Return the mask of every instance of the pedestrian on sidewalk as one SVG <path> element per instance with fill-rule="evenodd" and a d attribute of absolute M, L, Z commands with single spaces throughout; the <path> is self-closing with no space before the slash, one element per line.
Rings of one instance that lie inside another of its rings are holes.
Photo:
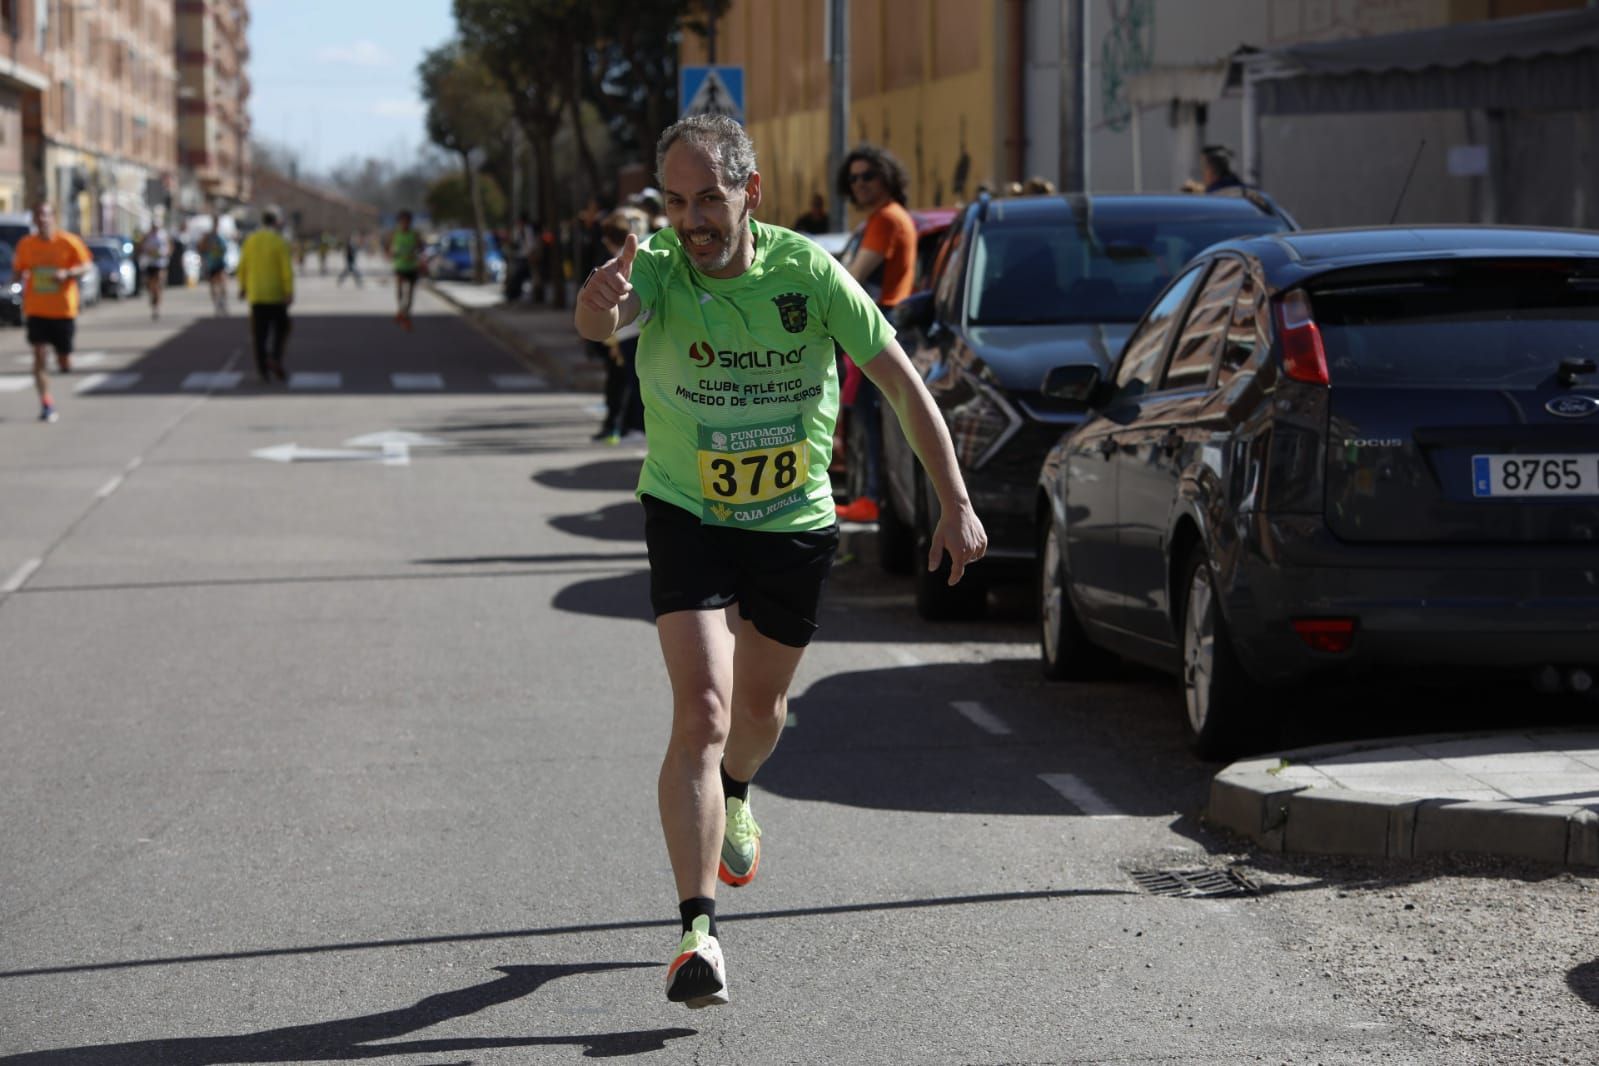
<path fill-rule="evenodd" d="M 49 350 L 54 349 L 60 374 L 70 373 L 76 320 L 79 307 L 79 282 L 92 257 L 80 238 L 56 227 L 53 206 L 47 201 L 40 201 L 33 210 L 35 233 L 20 238 L 14 252 L 13 275 L 23 284 L 22 311 L 25 317 L 27 341 L 33 352 L 33 377 L 40 404 L 39 421 L 49 423 L 59 420 L 50 389 L 47 365 Z"/>
<path fill-rule="evenodd" d="M 607 359 L 605 391 L 607 410 L 602 439 L 611 444 L 636 443 L 645 441 L 645 415 L 636 369 L 636 358 L 641 326 L 635 321 L 622 326 L 606 341 Z M 620 254 L 630 233 L 639 241 L 649 235 L 649 216 L 638 208 L 619 208 L 606 217 L 601 224 L 602 243 L 611 258 Z"/>
<path fill-rule="evenodd" d="M 396 229 L 389 238 L 387 250 L 391 258 L 396 286 L 397 311 L 395 320 L 407 331 L 412 329 L 411 313 L 415 287 L 420 276 L 420 236 L 412 227 L 413 215 L 408 209 L 398 212 Z"/>
<path fill-rule="evenodd" d="M 849 153 L 837 176 L 838 192 L 869 213 L 861 242 L 845 266 L 853 277 L 876 296 L 878 307 L 887 313 L 912 292 L 916 264 L 916 226 L 906 207 L 909 178 L 903 166 L 888 149 L 864 143 Z M 849 457 L 850 464 L 858 464 L 864 475 L 862 494 L 839 508 L 840 521 L 877 522 L 882 495 L 882 457 L 883 445 L 880 396 L 872 380 L 852 361 L 847 363 L 845 390 L 849 418 L 859 420 L 866 446 L 863 455 Z"/>
<path fill-rule="evenodd" d="M 247 238 L 242 248 L 237 272 L 240 298 L 248 303 L 250 310 L 252 344 L 259 380 L 268 384 L 271 380 L 288 381 L 284 360 L 287 339 L 290 329 L 289 309 L 294 297 L 294 253 L 278 231 L 280 217 L 275 208 L 267 208 L 261 215 L 262 226 Z"/>
<path fill-rule="evenodd" d="M 716 926 L 716 884 L 749 885 L 761 861 L 761 832 L 750 811 L 750 782 L 778 741 L 786 719 L 788 688 L 817 624 L 819 598 L 839 542 L 827 472 L 838 393 L 834 344 L 843 343 L 893 407 L 937 494 L 939 518 L 926 560 L 931 569 L 950 555 L 952 584 L 986 552 L 986 536 L 967 495 L 945 424 L 881 311 L 841 266 L 808 237 L 752 219 L 763 194 L 753 146 L 742 126 L 724 115 L 694 115 L 667 128 L 657 145 L 657 166 L 670 226 L 641 243 L 634 235 L 582 285 L 574 318 L 579 334 L 597 341 L 636 321 L 642 327 L 636 359 L 650 429 L 637 492 L 644 506 L 652 604 L 672 695 L 672 725 L 658 783 L 658 802 L 679 904 L 682 937 L 666 973 L 666 998 L 696 1008 L 728 1003 L 728 984 Z M 824 954 L 845 950 L 837 939 L 817 948 Z"/>
<path fill-rule="evenodd" d="M 220 232 L 220 216 L 214 213 L 211 220 L 211 229 L 202 236 L 197 249 L 203 258 L 204 271 L 211 293 L 215 315 L 225 315 L 227 298 L 226 243 Z"/>

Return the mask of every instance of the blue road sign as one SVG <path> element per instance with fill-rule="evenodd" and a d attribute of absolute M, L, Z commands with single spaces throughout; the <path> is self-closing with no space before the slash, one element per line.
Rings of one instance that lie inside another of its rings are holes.
<path fill-rule="evenodd" d="M 683 66 L 680 73 L 681 117 L 693 114 L 726 114 L 742 124 L 745 120 L 744 103 L 744 68 L 740 66 L 713 65 Z"/>

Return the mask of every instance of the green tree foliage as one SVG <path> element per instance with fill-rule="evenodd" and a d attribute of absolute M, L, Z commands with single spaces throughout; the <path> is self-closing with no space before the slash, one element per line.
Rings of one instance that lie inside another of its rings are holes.
<path fill-rule="evenodd" d="M 476 211 L 468 184 L 463 174 L 451 173 L 437 180 L 427 188 L 424 201 L 427 211 L 436 224 L 443 226 L 452 225 L 465 227 L 474 226 Z M 490 226 L 503 225 L 507 219 L 506 198 L 498 183 L 491 175 L 481 174 L 478 181 L 485 221 Z"/>
<path fill-rule="evenodd" d="M 479 159 L 504 137 L 511 118 L 510 101 L 504 86 L 477 54 L 457 41 L 427 52 L 418 68 L 423 97 L 427 104 L 426 128 L 431 141 L 459 156 L 472 208 L 471 224 L 474 229 L 474 276 L 480 282 L 484 276 L 484 205 L 480 190 Z"/>

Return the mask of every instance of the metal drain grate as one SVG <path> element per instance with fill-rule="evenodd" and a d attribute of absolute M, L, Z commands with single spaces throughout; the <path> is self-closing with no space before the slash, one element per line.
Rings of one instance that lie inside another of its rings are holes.
<path fill-rule="evenodd" d="M 1258 894 L 1261 890 L 1256 883 L 1233 869 L 1205 869 L 1182 871 L 1131 871 L 1132 878 L 1144 890 L 1157 895 L 1185 898 L 1209 898 Z"/>

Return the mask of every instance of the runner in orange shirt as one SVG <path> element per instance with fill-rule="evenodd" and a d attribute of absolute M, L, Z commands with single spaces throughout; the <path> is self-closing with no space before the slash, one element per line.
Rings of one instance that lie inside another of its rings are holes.
<path fill-rule="evenodd" d="M 54 348 L 60 373 L 69 373 L 79 298 L 78 283 L 92 257 L 80 238 L 57 228 L 52 204 L 43 200 L 33 210 L 36 231 L 17 242 L 12 273 L 24 284 L 22 307 L 26 322 L 27 339 L 34 352 L 33 373 L 41 405 L 39 421 L 56 422 L 58 417 L 50 391 L 47 369 L 48 349 Z"/>

